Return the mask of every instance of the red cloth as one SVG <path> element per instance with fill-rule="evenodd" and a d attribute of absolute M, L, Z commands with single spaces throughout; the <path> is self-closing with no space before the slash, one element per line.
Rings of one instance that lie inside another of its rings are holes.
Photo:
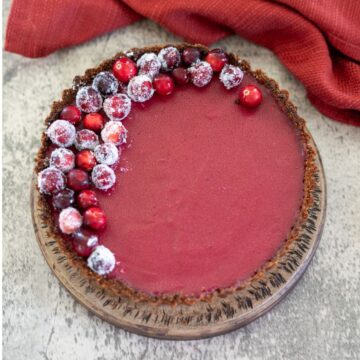
<path fill-rule="evenodd" d="M 143 17 L 149 18 L 189 41 L 209 44 L 234 32 L 247 39 L 270 49 L 277 55 L 282 62 L 306 87 L 310 101 L 323 113 L 331 118 L 355 125 L 360 125 L 360 0 L 280 0 L 276 1 L 252 0 L 205 0 L 193 1 L 179 0 L 175 1 L 161 0 L 76 0 L 13 0 L 7 28 L 5 47 L 8 51 L 14 52 L 30 57 L 39 57 L 44 56 L 60 48 L 78 44 L 99 35 L 129 24 Z"/>

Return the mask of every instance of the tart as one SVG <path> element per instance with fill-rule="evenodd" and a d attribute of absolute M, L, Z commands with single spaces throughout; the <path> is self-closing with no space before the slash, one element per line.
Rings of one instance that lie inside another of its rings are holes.
<path fill-rule="evenodd" d="M 64 91 L 61 101 L 55 102 L 45 122 L 46 128 L 36 160 L 36 171 L 40 196 L 38 205 L 46 216 L 49 234 L 58 244 L 61 251 L 69 258 L 72 267 L 81 271 L 83 277 L 114 294 L 141 301 L 191 304 L 200 300 L 207 301 L 216 293 L 224 296 L 259 280 L 275 267 L 297 237 L 313 204 L 315 164 L 315 152 L 303 120 L 297 114 L 295 106 L 288 100 L 288 93 L 282 90 L 260 70 L 252 71 L 247 62 L 220 49 L 211 50 L 201 45 L 182 44 L 136 49 L 117 55 L 74 79 L 73 87 Z"/>

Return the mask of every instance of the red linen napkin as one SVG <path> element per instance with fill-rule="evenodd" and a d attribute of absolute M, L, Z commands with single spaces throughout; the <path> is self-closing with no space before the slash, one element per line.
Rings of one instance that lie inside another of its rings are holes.
<path fill-rule="evenodd" d="M 60 0 L 14 0 L 8 21 L 5 45 L 6 50 L 31 57 L 39 57 L 44 56 L 60 48 L 78 44 L 99 35 L 129 24 L 143 17 L 150 18 L 186 40 L 208 44 L 234 33 L 272 50 L 282 62 L 305 86 L 310 100 L 318 110 L 331 118 L 355 125 L 360 125 L 360 0 L 281 0 L 277 1 L 253 0 L 200 0 L 196 1 L 182 0 L 173 1 L 163 0 Z"/>

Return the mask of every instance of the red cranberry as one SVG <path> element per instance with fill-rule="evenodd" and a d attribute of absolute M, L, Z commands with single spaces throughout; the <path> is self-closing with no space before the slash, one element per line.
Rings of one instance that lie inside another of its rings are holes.
<path fill-rule="evenodd" d="M 76 124 L 80 122 L 81 118 L 81 112 L 77 107 L 73 105 L 69 105 L 69 106 L 64 107 L 60 115 L 60 119 L 66 120 L 75 125 Z"/>
<path fill-rule="evenodd" d="M 106 275 L 110 273 L 114 270 L 116 264 L 116 260 L 114 255 L 109 249 L 102 245 L 98 245 L 93 251 L 87 260 L 87 264 L 89 268 L 95 272 L 100 275 Z"/>
<path fill-rule="evenodd" d="M 99 132 L 104 126 L 105 120 L 103 115 L 99 113 L 90 113 L 86 115 L 83 120 L 83 125 L 85 129 L 87 129 L 91 130 L 95 132 Z"/>
<path fill-rule="evenodd" d="M 162 74 L 160 74 L 155 76 L 154 81 L 154 85 L 155 91 L 161 95 L 169 95 L 173 92 L 174 88 L 174 83 L 172 78 L 168 75 Z"/>
<path fill-rule="evenodd" d="M 93 152 L 89 150 L 85 149 L 76 154 L 76 163 L 77 167 L 86 171 L 91 171 L 96 164 L 97 164 L 96 159 Z"/>
<path fill-rule="evenodd" d="M 137 64 L 137 65 L 139 69 L 139 75 L 146 75 L 151 79 L 160 72 L 161 64 L 159 57 L 154 53 L 145 53 L 138 59 Z"/>
<path fill-rule="evenodd" d="M 94 149 L 96 145 L 97 146 L 99 142 L 98 135 L 94 132 L 90 130 L 86 129 L 82 129 L 76 133 L 75 142 L 75 146 L 77 150 L 90 149 Z"/>
<path fill-rule="evenodd" d="M 87 208 L 95 206 L 96 208 L 99 204 L 99 202 L 97 197 L 95 191 L 91 190 L 83 190 L 78 194 L 77 198 L 77 202 L 78 206 L 82 209 L 87 209 Z"/>
<path fill-rule="evenodd" d="M 148 76 L 144 75 L 139 75 L 131 79 L 128 85 L 128 95 L 133 101 L 138 102 L 144 102 L 148 100 L 153 96 L 154 92 L 151 79 Z"/>
<path fill-rule="evenodd" d="M 58 169 L 54 167 L 50 167 L 45 169 L 38 174 L 38 187 L 41 193 L 49 195 L 53 194 L 60 191 L 64 189 L 66 184 L 66 179 L 63 173 Z"/>
<path fill-rule="evenodd" d="M 175 81 L 178 85 L 183 85 L 189 82 L 189 77 L 186 69 L 181 67 L 177 67 L 179 68 L 174 69 L 172 73 L 172 75 Z"/>
<path fill-rule="evenodd" d="M 69 207 L 74 203 L 74 191 L 70 189 L 65 189 L 53 195 L 52 199 L 52 203 L 54 208 L 59 210 L 62 209 Z"/>
<path fill-rule="evenodd" d="M 85 211 L 83 215 L 84 220 L 84 224 L 88 227 L 89 227 L 95 230 L 104 230 L 106 226 L 106 217 L 104 212 L 101 208 L 97 207 L 91 207 L 86 210 Z"/>
<path fill-rule="evenodd" d="M 179 65 L 181 58 L 180 54 L 177 48 L 173 47 L 168 47 L 161 49 L 158 55 L 159 61 L 160 59 L 162 69 L 165 71 L 170 71 L 172 70 Z"/>
<path fill-rule="evenodd" d="M 97 112 L 102 106 L 102 98 L 99 92 L 97 91 L 93 88 L 89 86 L 84 86 L 78 90 L 76 97 L 76 104 L 78 108 L 87 113 Z"/>
<path fill-rule="evenodd" d="M 206 57 L 205 59 L 211 66 L 214 72 L 220 72 L 224 66 L 228 61 L 227 55 L 225 54 L 223 50 L 219 49 L 215 49 L 211 51 L 210 51 Z"/>
<path fill-rule="evenodd" d="M 98 236 L 95 234 L 85 229 L 80 229 L 74 233 L 73 234 L 73 239 L 72 243 L 74 251 L 80 256 L 84 257 L 88 257 L 92 252 L 95 247 L 98 246 L 99 240 Z"/>
<path fill-rule="evenodd" d="M 119 84 L 118 81 L 114 75 L 110 72 L 104 71 L 105 72 L 101 72 L 95 76 L 94 81 L 93 79 L 92 87 L 99 92 L 104 96 L 108 96 L 117 93 Z"/>
<path fill-rule="evenodd" d="M 71 150 L 63 148 L 58 148 L 54 150 L 53 150 L 50 156 L 50 165 L 55 167 L 64 172 L 67 172 L 75 167 L 75 155 Z"/>
<path fill-rule="evenodd" d="M 113 187 L 116 181 L 116 176 L 113 170 L 108 166 L 104 164 L 99 164 L 94 167 L 92 173 L 92 181 L 95 187 L 101 190 L 106 191 Z"/>
<path fill-rule="evenodd" d="M 195 62 L 199 60 L 201 54 L 199 49 L 191 47 L 184 49 L 182 55 L 182 60 L 186 65 L 190 65 Z"/>
<path fill-rule="evenodd" d="M 85 189 L 89 188 L 90 184 L 89 174 L 85 171 L 80 169 L 73 169 L 68 172 L 67 177 L 67 183 L 68 187 L 76 191 L 84 190 Z"/>
<path fill-rule="evenodd" d="M 233 65 L 226 64 L 223 68 L 219 76 L 220 81 L 224 84 L 225 88 L 228 89 L 228 90 L 237 86 L 240 84 L 243 78 L 244 74 L 242 70 L 238 67 Z"/>
<path fill-rule="evenodd" d="M 127 82 L 133 77 L 137 74 L 137 68 L 135 62 L 130 59 L 126 57 L 122 57 L 115 61 L 115 62 L 113 66 L 113 72 L 115 76 L 118 80 L 123 82 Z"/>
<path fill-rule="evenodd" d="M 60 147 L 69 147 L 73 145 L 75 140 L 76 129 L 72 124 L 65 120 L 56 120 L 49 126 L 46 132 L 51 141 L 56 145 Z"/>
<path fill-rule="evenodd" d="M 131 108 L 131 101 L 129 97 L 127 95 L 123 94 L 117 94 L 107 98 L 104 102 L 104 110 L 107 116 L 112 120 L 120 121 L 127 117 L 130 112 Z"/>
<path fill-rule="evenodd" d="M 78 230 L 81 227 L 82 223 L 82 217 L 79 211 L 73 207 L 69 207 L 64 209 L 60 212 L 59 219 L 59 226 L 61 231 L 65 234 L 71 234 Z"/>
<path fill-rule="evenodd" d="M 119 151 L 116 146 L 112 143 L 107 142 L 99 145 L 94 149 L 94 154 L 97 161 L 99 163 L 107 165 L 112 165 L 116 163 L 119 159 Z"/>
<path fill-rule="evenodd" d="M 206 86 L 206 85 L 210 83 L 211 79 L 212 79 L 213 71 L 211 67 L 207 62 L 203 61 L 199 61 L 195 63 L 188 69 L 191 81 L 195 86 L 200 87 Z"/>
<path fill-rule="evenodd" d="M 115 121 L 110 121 L 105 124 L 104 128 L 101 132 L 101 136 L 102 140 L 106 143 L 112 143 L 115 145 L 120 145 L 124 143 L 126 143 L 127 135 L 127 131 L 125 127 L 123 126 L 121 122 Z"/>
<path fill-rule="evenodd" d="M 262 101 L 262 93 L 260 89 L 254 85 L 247 85 L 240 90 L 239 97 L 240 103 L 246 107 L 253 108 L 259 106 Z"/>

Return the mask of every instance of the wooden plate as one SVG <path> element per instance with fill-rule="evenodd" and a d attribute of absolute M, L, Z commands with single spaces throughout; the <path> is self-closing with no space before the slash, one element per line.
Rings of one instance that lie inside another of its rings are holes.
<path fill-rule="evenodd" d="M 261 280 L 252 282 L 246 287 L 226 296 L 214 295 L 210 302 L 199 302 L 193 305 L 155 305 L 148 303 L 135 302 L 129 298 L 115 296 L 90 282 L 81 276 L 80 272 L 70 266 L 66 255 L 60 251 L 56 241 L 48 237 L 47 228 L 42 211 L 37 205 L 40 194 L 36 187 L 35 175 L 31 187 L 31 206 L 34 228 L 39 245 L 48 264 L 56 276 L 66 289 L 83 305 L 102 319 L 132 332 L 147 336 L 168 339 L 198 339 L 217 335 L 234 330 L 254 320 L 269 310 L 287 294 L 301 277 L 314 254 L 321 236 L 324 222 L 326 205 L 326 188 L 324 172 L 319 153 L 316 149 L 317 153 L 316 161 L 318 170 L 314 177 L 316 182 L 316 187 L 312 194 L 315 201 L 298 236 L 288 249 L 286 254 L 276 266 L 266 273 L 265 277 Z"/>

